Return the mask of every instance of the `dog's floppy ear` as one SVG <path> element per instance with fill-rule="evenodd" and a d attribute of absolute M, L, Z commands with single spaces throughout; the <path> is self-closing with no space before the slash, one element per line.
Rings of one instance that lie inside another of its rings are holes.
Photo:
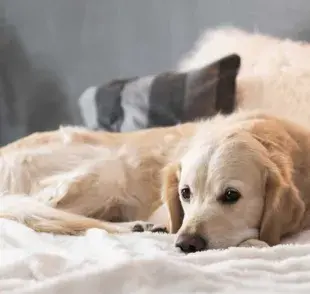
<path fill-rule="evenodd" d="M 180 163 L 174 163 L 168 165 L 164 168 L 162 176 L 163 176 L 162 181 L 162 200 L 166 205 L 168 209 L 170 223 L 169 226 L 169 233 L 176 233 L 181 226 L 183 221 L 184 213 L 179 197 L 178 192 L 178 187 L 180 168 Z"/>
<path fill-rule="evenodd" d="M 277 165 L 279 164 L 270 163 L 268 170 L 268 174 L 267 178 L 264 210 L 261 222 L 260 233 L 260 239 L 271 246 L 279 244 L 282 237 L 288 234 L 293 233 L 299 228 L 301 220 L 305 211 L 305 205 L 299 194 L 299 193 L 291 178 L 291 173 L 289 170 L 281 171 L 280 168 L 285 169 L 285 164 Z"/>

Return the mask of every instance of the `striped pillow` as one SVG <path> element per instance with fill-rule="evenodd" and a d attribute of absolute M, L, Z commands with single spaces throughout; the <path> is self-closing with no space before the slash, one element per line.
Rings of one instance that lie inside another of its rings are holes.
<path fill-rule="evenodd" d="M 236 78 L 240 65 L 240 57 L 234 54 L 225 57 L 215 62 L 200 69 L 184 73 L 176 72 L 168 72 L 152 76 L 130 78 L 121 80 L 114 80 L 107 84 L 97 87 L 90 88 L 85 91 L 81 97 L 79 102 L 82 115 L 87 126 L 93 129 L 101 129 L 114 132 L 124 132 L 159 126 L 168 126 L 205 117 L 209 117 L 219 112 L 224 113 L 230 113 L 234 110 L 235 104 L 235 98 Z"/>

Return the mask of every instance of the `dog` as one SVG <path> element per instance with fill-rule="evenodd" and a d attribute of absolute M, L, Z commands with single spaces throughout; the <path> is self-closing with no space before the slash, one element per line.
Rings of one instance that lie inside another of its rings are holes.
<path fill-rule="evenodd" d="M 91 131 L 79 128 L 63 128 L 54 132 L 36 133 L 0 149 L 1 207 L 0 216 L 21 222 L 38 231 L 60 234 L 79 234 L 90 228 L 102 228 L 113 234 L 132 231 L 168 231 L 177 235 L 175 245 L 185 253 L 236 246 L 245 247 L 253 246 L 260 247 L 277 245 L 283 237 L 310 227 L 310 131 L 287 120 L 257 112 L 239 112 L 227 116 L 220 115 L 205 121 L 184 124 L 172 127 L 158 128 L 123 134 Z M 147 222 L 157 210 L 163 208 L 167 210 L 168 222 L 161 226 Z"/>

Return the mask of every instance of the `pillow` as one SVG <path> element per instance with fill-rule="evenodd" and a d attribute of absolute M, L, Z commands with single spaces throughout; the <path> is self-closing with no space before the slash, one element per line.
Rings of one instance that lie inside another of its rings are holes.
<path fill-rule="evenodd" d="M 162 126 L 169 126 L 193 120 L 212 116 L 219 112 L 227 114 L 234 110 L 235 104 L 236 77 L 240 66 L 240 57 L 235 54 L 227 56 L 201 68 L 185 72 L 166 72 L 156 75 L 114 80 L 99 87 L 93 87 L 86 90 L 79 100 L 80 109 L 86 126 L 93 129 L 101 129 L 114 132 L 127 132 L 146 128 Z"/>

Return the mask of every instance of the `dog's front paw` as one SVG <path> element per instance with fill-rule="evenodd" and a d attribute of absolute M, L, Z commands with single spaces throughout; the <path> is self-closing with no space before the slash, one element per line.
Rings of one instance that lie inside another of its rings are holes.
<path fill-rule="evenodd" d="M 266 242 L 256 239 L 250 239 L 246 240 L 239 244 L 238 247 L 253 247 L 260 248 L 269 247 L 269 246 Z"/>
<path fill-rule="evenodd" d="M 150 223 L 140 221 L 142 222 L 136 222 L 132 227 L 132 232 L 145 232 L 162 233 L 168 233 L 168 231 L 166 227 L 162 225 L 157 225 Z"/>

